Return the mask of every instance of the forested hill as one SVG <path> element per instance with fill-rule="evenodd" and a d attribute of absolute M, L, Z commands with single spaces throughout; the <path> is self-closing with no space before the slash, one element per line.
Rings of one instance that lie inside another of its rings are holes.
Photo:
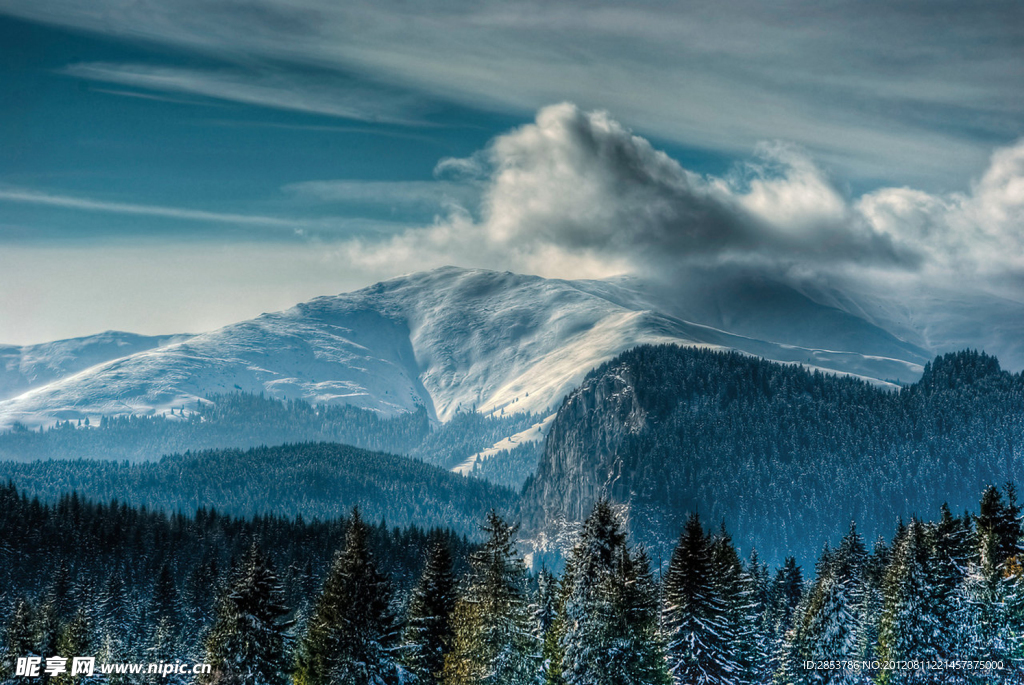
<path fill-rule="evenodd" d="M 96 422 L 64 420 L 35 431 L 20 427 L 0 432 L 0 461 L 66 460 L 71 459 L 154 461 L 165 455 L 190 451 L 308 442 L 335 442 L 377 451 L 408 455 L 449 469 L 478 452 L 535 424 L 540 419 L 531 413 L 498 413 L 458 412 L 446 423 L 432 427 L 425 409 L 389 417 L 353 406 L 314 405 L 300 400 L 283 401 L 255 394 L 239 392 L 215 396 L 191 405 L 172 408 L 169 414 L 105 417 Z M 476 474 L 491 480 L 520 486 L 526 474 L 493 472 Z"/>
<path fill-rule="evenodd" d="M 347 405 L 321 406 L 297 400 L 282 401 L 254 394 L 240 392 L 213 396 L 208 400 L 173 408 L 170 415 L 103 417 L 97 424 L 88 425 L 88 421 L 61 421 L 51 427 L 34 431 L 19 427 L 0 433 L 0 460 L 23 461 L 54 459 L 156 460 L 164 455 L 191 450 L 250 447 L 312 441 L 339 442 L 367 449 L 407 454 L 417 447 L 431 431 L 425 409 L 386 418 L 374 412 Z"/>
<path fill-rule="evenodd" d="M 945 501 L 956 512 L 975 502 L 986 484 L 1024 478 L 1024 377 L 1001 370 L 996 358 L 970 351 L 942 356 L 927 365 L 921 381 L 897 392 L 887 391 L 851 377 L 833 376 L 737 354 L 670 346 L 645 346 L 633 349 L 590 373 L 580 388 L 565 399 L 552 426 L 537 474 L 525 486 L 521 508 L 527 532 L 552 532 L 560 520 L 581 521 L 600 496 L 631 503 L 631 526 L 640 539 L 660 545 L 670 543 L 690 512 L 698 511 L 706 521 L 725 522 L 743 547 L 757 546 L 763 557 L 778 563 L 786 553 L 813 560 L 826 541 L 836 542 L 854 518 L 869 540 L 893 528 L 898 518 L 935 511 Z"/>
<path fill-rule="evenodd" d="M 157 462 L 134 463 L 90 460 L 0 463 L 0 482 L 11 480 L 25 493 L 51 502 L 72 490 L 94 501 L 118 500 L 129 505 L 191 513 L 203 507 L 238 516 L 271 514 L 324 520 L 336 518 L 358 505 L 369 521 L 385 520 L 390 525 L 450 528 L 465 536 L 479 533 L 479 524 L 489 510 L 507 511 L 515 507 L 514 491 L 404 457 L 367 451 L 340 444 L 310 443 L 275 447 L 204 451 L 168 456 Z"/>

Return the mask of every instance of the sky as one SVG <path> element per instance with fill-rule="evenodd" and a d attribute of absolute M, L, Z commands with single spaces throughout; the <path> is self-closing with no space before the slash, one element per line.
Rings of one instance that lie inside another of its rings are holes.
<path fill-rule="evenodd" d="M 0 343 L 27 344 L 118 329 L 153 334 L 201 331 L 411 271 L 451 264 L 578 278 L 637 272 L 670 273 L 682 263 L 754 262 L 766 268 L 837 270 L 948 281 L 952 275 L 1020 301 L 1024 294 L 1024 10 L 1018 2 L 634 2 L 426 2 L 303 0 L 94 0 L 0 1 Z"/>

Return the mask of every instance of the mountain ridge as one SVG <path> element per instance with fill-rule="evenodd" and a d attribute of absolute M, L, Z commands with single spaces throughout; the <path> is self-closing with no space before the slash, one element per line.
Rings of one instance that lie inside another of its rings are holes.
<path fill-rule="evenodd" d="M 104 415 L 159 414 L 216 394 L 239 391 L 322 404 L 349 404 L 391 416 L 425 407 L 431 420 L 445 422 L 459 411 L 550 413 L 592 368 L 637 345 L 667 343 L 738 351 L 772 360 L 858 376 L 880 384 L 904 383 L 918 378 L 932 353 L 846 311 L 817 302 L 790 284 L 738 275 L 694 273 L 672 285 L 653 285 L 634 278 L 574 281 L 483 270 L 444 267 L 384 281 L 350 293 L 319 297 L 284 310 L 191 336 L 152 338 L 114 359 L 80 354 L 37 381 L 0 379 L 0 429 L 18 423 L 31 427 Z M 58 356 L 60 342 L 36 347 L 36 356 Z M 24 348 L 7 347 L 8 358 L 25 355 Z"/>

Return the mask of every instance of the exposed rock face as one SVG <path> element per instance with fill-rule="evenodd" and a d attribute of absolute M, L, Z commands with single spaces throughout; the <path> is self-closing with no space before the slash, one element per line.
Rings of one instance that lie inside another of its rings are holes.
<path fill-rule="evenodd" d="M 634 464 L 620 453 L 624 437 L 641 432 L 647 423 L 647 413 L 638 402 L 630 366 L 621 363 L 590 377 L 564 401 L 552 425 L 538 472 L 526 487 L 524 495 L 523 523 L 527 531 L 541 531 L 561 521 L 581 521 L 588 515 L 595 501 L 604 496 L 615 502 L 627 502 L 630 498 Z"/>

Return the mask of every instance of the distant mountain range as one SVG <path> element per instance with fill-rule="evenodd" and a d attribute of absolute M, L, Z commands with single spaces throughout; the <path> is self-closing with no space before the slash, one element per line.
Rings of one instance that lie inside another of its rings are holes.
<path fill-rule="evenodd" d="M 116 332 L 25 347 L 0 346 L 0 429 L 18 423 L 31 427 L 106 415 L 163 413 L 216 394 L 242 391 L 321 404 L 349 404 L 388 416 L 425 407 L 431 420 L 448 421 L 459 411 L 550 413 L 593 367 L 638 344 L 666 343 L 736 350 L 768 359 L 855 375 L 882 384 L 913 382 L 934 354 L 964 347 L 983 348 L 998 355 L 1008 368 L 1024 367 L 1024 305 L 984 294 L 920 292 L 897 302 L 850 284 L 802 283 L 749 272 L 691 271 L 664 285 L 632 277 L 595 281 L 569 281 L 487 271 L 445 268 L 389 280 L 351 293 L 321 298 L 203 334 L 151 337 Z"/>

